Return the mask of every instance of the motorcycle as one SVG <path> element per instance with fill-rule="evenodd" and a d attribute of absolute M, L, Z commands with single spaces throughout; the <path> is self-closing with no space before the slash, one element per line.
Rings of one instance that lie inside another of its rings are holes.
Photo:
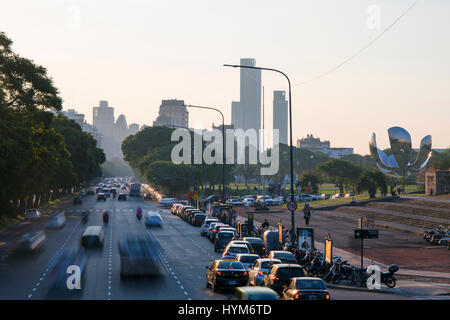
<path fill-rule="evenodd" d="M 394 288 L 396 284 L 396 279 L 394 275 L 394 273 L 398 271 L 399 270 L 399 266 L 394 264 L 395 265 L 390 265 L 388 268 L 388 272 L 382 272 L 381 275 L 381 282 L 390 288 Z"/>
<path fill-rule="evenodd" d="M 109 219 L 109 215 L 106 211 L 103 215 L 103 222 L 105 226 L 108 224 Z"/>
<path fill-rule="evenodd" d="M 86 225 L 84 224 L 87 224 L 88 220 L 88 214 L 85 210 L 85 212 L 83 212 L 82 223 L 82 224 Z"/>
<path fill-rule="evenodd" d="M 137 216 L 137 220 L 140 221 L 142 218 L 142 214 L 143 213 L 139 212 L 135 215 Z"/>

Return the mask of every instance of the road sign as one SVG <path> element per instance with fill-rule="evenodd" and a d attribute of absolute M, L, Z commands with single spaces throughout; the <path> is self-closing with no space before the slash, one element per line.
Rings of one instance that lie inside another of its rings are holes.
<path fill-rule="evenodd" d="M 287 207 L 289 211 L 293 211 L 292 212 L 297 210 L 297 203 L 295 201 L 291 201 L 287 203 Z"/>
<path fill-rule="evenodd" d="M 371 230 L 363 229 L 357 229 L 354 231 L 354 235 L 355 239 L 378 239 L 378 230 L 376 229 Z"/>
<path fill-rule="evenodd" d="M 196 193 L 194 193 L 193 198 L 193 200 L 197 201 L 198 199 L 198 194 Z"/>

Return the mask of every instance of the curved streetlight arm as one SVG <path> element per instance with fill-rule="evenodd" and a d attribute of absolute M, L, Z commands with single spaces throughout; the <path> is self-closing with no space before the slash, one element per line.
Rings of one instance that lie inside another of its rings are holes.
<path fill-rule="evenodd" d="M 279 70 L 271 68 L 240 65 L 223 64 L 224 67 L 242 68 L 271 71 L 281 74 L 286 78 L 288 82 L 289 96 L 289 120 L 290 142 L 290 166 L 291 184 L 290 182 L 291 188 L 291 201 L 295 201 L 294 198 L 294 185 L 293 162 L 293 149 L 292 126 L 292 115 L 291 92 L 291 83 L 289 77 L 283 72 Z M 295 230 L 294 211 L 291 211 L 291 229 L 292 227 L 291 234 L 293 240 L 295 237 Z"/>
<path fill-rule="evenodd" d="M 219 112 L 222 118 L 222 163 L 222 198 L 224 198 L 225 194 L 225 128 L 224 117 L 223 113 L 219 110 L 215 108 L 211 107 L 192 105 L 185 105 L 186 107 L 195 108 L 206 109 L 215 111 Z"/>

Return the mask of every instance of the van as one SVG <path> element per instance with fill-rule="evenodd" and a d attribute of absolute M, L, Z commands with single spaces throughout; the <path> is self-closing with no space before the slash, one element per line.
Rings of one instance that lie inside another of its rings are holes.
<path fill-rule="evenodd" d="M 81 245 L 87 248 L 94 247 L 103 247 L 104 238 L 104 234 L 103 230 L 101 226 L 88 226 L 82 236 L 81 243 Z"/>

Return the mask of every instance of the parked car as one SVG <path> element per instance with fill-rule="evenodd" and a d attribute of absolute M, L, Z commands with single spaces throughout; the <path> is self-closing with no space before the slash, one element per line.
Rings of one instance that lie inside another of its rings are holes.
<path fill-rule="evenodd" d="M 217 234 L 216 239 L 214 245 L 214 251 L 217 252 L 221 251 L 226 247 L 227 247 L 230 242 L 234 239 L 234 233 L 230 231 L 221 231 Z"/>
<path fill-rule="evenodd" d="M 195 213 L 191 220 L 192 225 L 197 226 L 201 226 L 206 218 L 206 214 L 200 211 L 200 212 Z"/>
<path fill-rule="evenodd" d="M 270 206 L 274 205 L 275 203 L 273 199 L 269 196 L 266 195 L 262 195 L 257 197 L 256 202 L 264 203 L 265 205 Z"/>
<path fill-rule="evenodd" d="M 294 254 L 288 251 L 274 250 L 273 250 L 269 253 L 268 258 L 271 259 L 277 259 L 281 260 L 282 263 L 297 263 L 296 259 Z"/>
<path fill-rule="evenodd" d="M 254 264 L 256 260 L 260 258 L 257 254 L 237 254 L 235 258 L 236 261 L 240 261 L 244 266 L 247 271 L 249 271 Z"/>
<path fill-rule="evenodd" d="M 230 260 L 215 260 L 211 265 L 206 267 L 208 269 L 206 275 L 206 287 L 211 289 L 213 292 L 217 292 L 218 289 L 229 287 L 238 287 L 246 285 L 248 281 L 248 273 L 245 269 L 241 262 Z"/>
<path fill-rule="evenodd" d="M 35 208 L 30 208 L 32 209 L 27 209 L 24 214 L 24 219 L 27 220 L 39 220 L 41 217 L 41 213 Z"/>
<path fill-rule="evenodd" d="M 215 218 L 206 218 L 203 223 L 200 229 L 200 235 L 202 236 L 206 236 L 208 229 L 210 226 L 212 222 L 218 222 L 219 220 Z"/>
<path fill-rule="evenodd" d="M 329 194 L 322 194 L 321 196 L 323 200 L 326 200 L 330 199 L 331 195 Z"/>
<path fill-rule="evenodd" d="M 244 202 L 240 200 L 235 198 L 231 198 L 226 201 L 226 204 L 229 204 L 235 206 L 244 206 Z"/>
<path fill-rule="evenodd" d="M 119 193 L 117 200 L 120 201 L 127 201 L 127 197 L 125 193 Z"/>
<path fill-rule="evenodd" d="M 337 194 L 336 194 L 332 196 L 331 195 L 331 199 L 336 199 L 345 197 L 344 196 L 344 194 L 339 193 Z"/>
<path fill-rule="evenodd" d="M 235 288 L 230 299 L 231 300 L 279 300 L 280 298 L 278 294 L 273 290 L 269 288 L 263 287 L 251 287 L 245 286 L 247 287 L 239 287 Z"/>
<path fill-rule="evenodd" d="M 254 205 L 256 202 L 254 198 L 247 198 L 243 199 L 243 202 L 244 206 L 254 206 Z"/>
<path fill-rule="evenodd" d="M 161 216 L 158 212 L 154 211 L 149 211 L 145 216 L 145 218 L 144 223 L 146 227 L 162 227 L 162 225 L 163 221 Z"/>
<path fill-rule="evenodd" d="M 300 265 L 296 264 L 286 264 L 280 263 L 282 264 L 278 264 L 272 265 L 264 279 L 264 286 L 268 287 L 274 290 L 278 293 L 281 293 L 284 289 L 289 283 L 292 278 L 305 276 L 304 270 Z"/>
<path fill-rule="evenodd" d="M 262 239 L 258 237 L 245 237 L 241 239 L 244 241 L 248 241 L 251 245 L 254 251 L 254 253 L 258 254 L 261 258 L 262 257 L 267 253 L 265 251 L 266 249 L 264 245 L 264 243 Z"/>
<path fill-rule="evenodd" d="M 275 201 L 277 205 L 281 205 L 285 203 L 286 203 L 285 198 L 283 196 L 279 196 L 275 198 L 274 201 Z"/>
<path fill-rule="evenodd" d="M 330 300 L 330 296 L 322 279 L 318 278 L 306 277 L 300 277 L 298 278 L 292 278 L 287 286 L 282 293 L 282 299 L 285 300 Z"/>
<path fill-rule="evenodd" d="M 161 275 L 163 272 L 159 258 L 159 244 L 153 237 L 130 234 L 126 234 L 120 242 L 119 244 L 120 262 L 120 276 L 132 276 L 137 275 L 141 276 L 146 275 Z"/>
<path fill-rule="evenodd" d="M 222 258 L 228 259 L 230 258 L 234 259 L 235 258 L 237 254 L 250 253 L 250 252 L 247 246 L 243 244 L 228 244 L 225 248 L 223 254 L 222 253 Z"/>
<path fill-rule="evenodd" d="M 249 271 L 249 285 L 260 286 L 264 284 L 264 278 L 271 266 L 275 264 L 279 264 L 282 262 L 278 259 L 274 259 L 260 258 L 261 259 L 257 259 Z"/>
<path fill-rule="evenodd" d="M 242 244 L 246 246 L 248 248 L 249 252 L 253 254 L 254 252 L 254 250 L 250 242 L 243 240 L 234 240 L 230 243 L 233 244 Z M 225 230 L 228 228 L 223 228 L 220 230 Z"/>

